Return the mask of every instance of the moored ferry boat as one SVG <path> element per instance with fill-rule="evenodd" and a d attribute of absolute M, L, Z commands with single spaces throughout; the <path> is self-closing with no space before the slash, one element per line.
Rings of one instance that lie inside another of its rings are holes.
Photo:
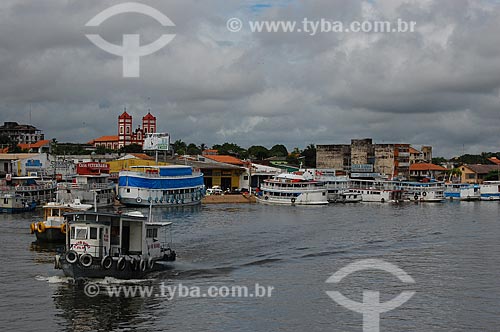
<path fill-rule="evenodd" d="M 17 194 L 13 191 L 11 192 L 3 192 L 0 198 L 0 212 L 7 213 L 17 213 L 31 211 L 35 209 L 37 205 L 35 201 L 27 199 L 22 196 Z"/>
<path fill-rule="evenodd" d="M 400 187 L 404 192 L 404 199 L 415 202 L 441 202 L 445 200 L 444 191 L 444 182 L 439 182 L 432 181 L 428 182 L 400 182 L 398 183 Z"/>
<path fill-rule="evenodd" d="M 0 189 L 0 212 L 12 213 L 23 212 L 34 210 L 38 206 L 44 204 L 54 199 L 57 186 L 56 181 L 45 181 L 33 176 L 21 176 L 19 177 L 10 177 L 2 182 Z"/>
<path fill-rule="evenodd" d="M 62 202 L 50 202 L 43 206 L 44 216 L 42 221 L 34 222 L 30 225 L 30 232 L 35 235 L 38 242 L 55 243 L 64 243 L 66 238 L 66 228 L 64 214 L 70 212 L 90 210 L 93 205 L 83 204 L 77 199 L 72 202 L 66 204 Z"/>
<path fill-rule="evenodd" d="M 397 182 L 381 180 L 357 180 L 351 179 L 351 187 L 349 190 L 350 193 L 356 193 L 361 195 L 362 202 L 393 203 L 398 203 L 404 201 L 403 192 Z"/>
<path fill-rule="evenodd" d="M 481 194 L 479 185 L 464 183 L 458 184 L 445 184 L 445 197 L 452 200 L 457 199 L 455 200 L 472 201 L 476 201 L 481 199 Z"/>
<path fill-rule="evenodd" d="M 75 199 L 79 199 L 82 204 L 88 204 L 95 205 L 98 207 L 105 207 L 112 206 L 114 203 L 116 195 L 116 184 L 110 181 L 110 169 L 108 164 L 96 162 L 89 162 L 85 163 L 80 163 L 77 165 L 76 174 L 73 178 L 71 183 L 60 183 L 58 186 L 59 191 L 58 193 L 60 198 L 64 201 L 69 201 Z"/>
<path fill-rule="evenodd" d="M 122 204 L 133 206 L 141 205 L 147 207 L 150 203 L 154 206 L 183 206 L 200 204 L 204 194 L 205 186 L 204 188 L 203 174 L 189 166 L 177 165 L 169 166 L 142 166 L 132 167 L 130 171 L 121 171 L 119 175 L 118 198 Z"/>
<path fill-rule="evenodd" d="M 348 176 L 337 176 L 335 169 L 306 169 L 301 171 L 306 175 L 308 174 L 316 180 L 322 182 L 326 185 L 327 191 L 327 198 L 329 202 L 345 202 L 345 198 L 346 198 L 343 194 L 348 192 L 350 185 L 350 180 Z"/>
<path fill-rule="evenodd" d="M 484 181 L 480 186 L 480 190 L 481 200 L 492 201 L 496 200 L 500 200 L 500 181 Z"/>
<path fill-rule="evenodd" d="M 283 173 L 272 178 L 264 181 L 261 186 L 261 194 L 257 198 L 258 203 L 277 205 L 324 205 L 328 204 L 326 185 L 322 182 L 310 179 L 306 179 L 303 175 Z"/>
<path fill-rule="evenodd" d="M 66 246 L 64 253 L 55 257 L 55 269 L 62 269 L 65 275 L 75 279 L 98 278 L 112 277 L 120 279 L 137 279 L 144 278 L 148 273 L 168 268 L 168 262 L 175 261 L 176 253 L 171 248 L 170 238 L 167 230 L 172 223 L 166 222 L 152 222 L 150 217 L 145 217 L 141 212 L 133 212 L 120 214 L 112 213 L 86 212 L 66 214 L 67 221 Z"/>

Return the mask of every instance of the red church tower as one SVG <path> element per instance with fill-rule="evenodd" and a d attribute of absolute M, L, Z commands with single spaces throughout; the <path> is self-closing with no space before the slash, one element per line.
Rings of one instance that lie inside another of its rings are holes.
<path fill-rule="evenodd" d="M 132 116 L 129 115 L 125 110 L 118 118 L 118 132 L 119 142 L 118 147 L 120 148 L 130 144 L 132 140 Z"/>
<path fill-rule="evenodd" d="M 143 133 L 145 134 L 152 133 L 156 133 L 156 117 L 150 114 L 152 113 L 148 112 L 148 114 L 142 118 L 142 125 Z"/>

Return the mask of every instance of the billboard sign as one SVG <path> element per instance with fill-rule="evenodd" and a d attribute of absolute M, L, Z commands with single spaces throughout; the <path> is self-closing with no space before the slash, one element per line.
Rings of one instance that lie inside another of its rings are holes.
<path fill-rule="evenodd" d="M 373 165 L 371 164 L 355 164 L 351 165 L 351 172 L 360 173 L 372 173 L 373 171 Z"/>
<path fill-rule="evenodd" d="M 143 147 L 143 150 L 158 151 L 166 151 L 170 150 L 170 137 L 168 133 L 150 133 L 145 136 Z"/>

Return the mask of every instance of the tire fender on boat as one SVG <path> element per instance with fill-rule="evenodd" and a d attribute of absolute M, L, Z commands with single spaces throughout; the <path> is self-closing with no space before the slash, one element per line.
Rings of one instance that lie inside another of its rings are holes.
<path fill-rule="evenodd" d="M 263 198 L 266 200 L 270 199 L 269 198 L 267 195 Z"/>
<path fill-rule="evenodd" d="M 138 197 L 137 196 L 136 201 L 137 203 L 141 203 L 142 202 L 142 198 Z"/>
<path fill-rule="evenodd" d="M 73 250 L 69 250 L 66 254 L 65 257 L 66 261 L 71 264 L 73 264 L 77 262 L 78 260 L 78 254 L 77 252 Z"/>
<path fill-rule="evenodd" d="M 153 259 L 151 258 L 153 257 L 149 257 L 147 261 L 147 268 L 151 270 L 152 269 L 153 269 L 155 263 Z"/>
<path fill-rule="evenodd" d="M 426 197 L 424 196 L 427 196 L 427 194 L 428 193 L 424 192 L 423 191 L 422 196 Z"/>
<path fill-rule="evenodd" d="M 105 269 L 107 269 L 111 268 L 113 260 L 112 259 L 110 256 L 106 256 L 102 259 L 101 263 L 101 267 Z"/>
<path fill-rule="evenodd" d="M 147 266 L 147 261 L 145 259 L 141 259 L 139 265 L 140 270 L 144 272 L 145 270 L 146 272 Z"/>
<path fill-rule="evenodd" d="M 136 271 L 138 269 L 139 265 L 139 261 L 134 258 L 133 257 L 130 261 L 130 267 L 132 271 Z"/>
<path fill-rule="evenodd" d="M 87 253 L 83 254 L 82 254 L 79 259 L 80 263 L 83 267 L 90 267 L 92 265 L 93 259 L 91 255 Z"/>
<path fill-rule="evenodd" d="M 45 232 L 46 228 L 45 224 L 43 223 L 45 222 L 39 222 L 37 225 L 37 229 L 39 233 L 41 233 Z"/>
<path fill-rule="evenodd" d="M 33 234 L 35 232 L 36 228 L 36 226 L 34 222 L 30 224 L 30 233 Z"/>
<path fill-rule="evenodd" d="M 63 223 L 62 225 L 61 223 L 60 230 L 62 234 L 66 234 L 67 232 L 67 228 L 65 227 L 67 227 L 66 223 Z"/>
<path fill-rule="evenodd" d="M 125 270 L 127 263 L 126 265 L 126 261 L 125 257 L 121 256 L 123 257 L 120 257 L 117 263 L 117 269 L 121 271 Z"/>
<path fill-rule="evenodd" d="M 296 201 L 296 198 L 291 198 L 291 202 L 293 205 Z"/>

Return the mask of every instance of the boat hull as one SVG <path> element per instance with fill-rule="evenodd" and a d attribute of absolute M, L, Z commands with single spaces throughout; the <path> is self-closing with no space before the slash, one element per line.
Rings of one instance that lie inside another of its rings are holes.
<path fill-rule="evenodd" d="M 176 200 L 175 202 L 169 201 L 160 201 L 156 202 L 155 200 L 152 201 L 152 205 L 148 200 L 149 199 L 141 199 L 139 203 L 137 199 L 129 198 L 125 198 L 121 197 L 120 199 L 120 203 L 125 205 L 128 206 L 137 206 L 141 207 L 153 205 L 151 206 L 156 207 L 164 207 L 187 206 L 192 206 L 201 204 L 201 199 L 197 200 L 187 201 L 182 202 L 182 201 L 177 202 Z"/>
<path fill-rule="evenodd" d="M 34 231 L 36 238 L 38 242 L 49 243 L 65 243 L 66 238 L 66 234 L 62 233 L 60 227 L 47 227 L 44 232 L 40 232 L 37 230 Z"/>
<path fill-rule="evenodd" d="M 72 264 L 67 261 L 64 256 L 60 257 L 56 257 L 56 269 L 58 264 L 61 269 L 62 269 L 65 276 L 76 280 L 81 279 L 88 279 L 112 277 L 112 278 L 128 280 L 135 279 L 144 279 L 149 273 L 167 270 L 172 268 L 171 262 L 175 259 L 167 259 L 157 260 L 152 267 L 142 271 L 139 267 L 133 268 L 129 262 L 128 262 L 123 270 L 117 269 L 117 260 L 113 260 L 111 267 L 107 269 L 103 268 L 100 264 L 100 261 L 95 261 L 88 267 L 84 267 L 78 261 Z"/>

